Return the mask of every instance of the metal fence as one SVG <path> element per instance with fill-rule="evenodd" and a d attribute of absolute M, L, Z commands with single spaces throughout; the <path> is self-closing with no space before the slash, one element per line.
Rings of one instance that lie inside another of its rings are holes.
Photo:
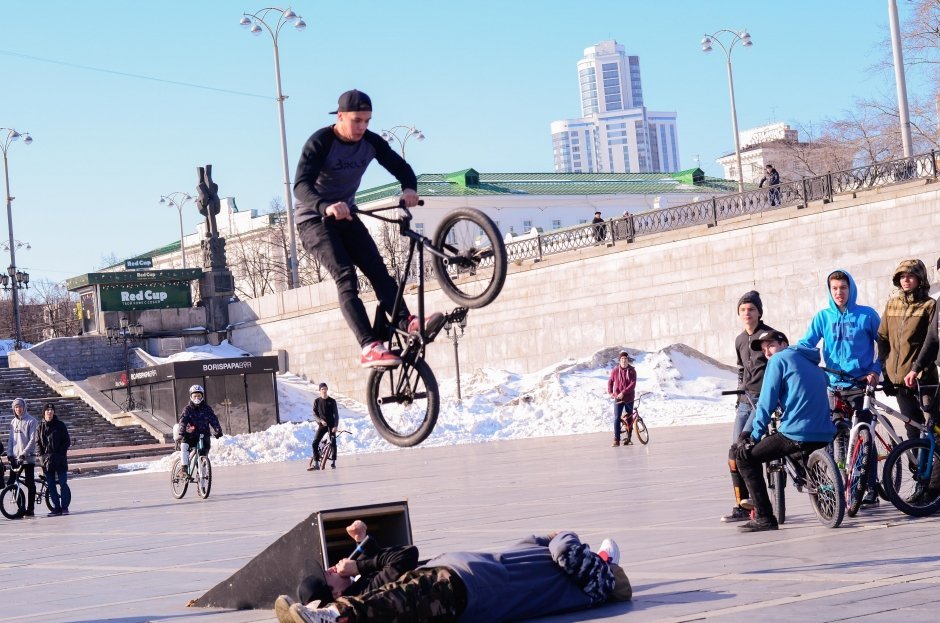
<path fill-rule="evenodd" d="M 525 237 L 506 243 L 508 261 L 539 260 L 544 256 L 600 245 L 613 246 L 619 243 L 631 243 L 638 237 L 695 226 L 716 226 L 719 221 L 793 206 L 805 207 L 812 201 L 831 202 L 836 195 L 863 191 L 919 179 L 937 179 L 937 162 L 940 152 L 933 151 L 924 154 L 783 183 L 775 186 L 720 196 L 700 201 L 607 220 L 603 223 L 573 226 Z M 360 275 L 359 282 L 361 291 L 371 290 L 371 284 Z M 433 279 L 433 271 L 429 262 L 425 264 L 425 279 Z"/>

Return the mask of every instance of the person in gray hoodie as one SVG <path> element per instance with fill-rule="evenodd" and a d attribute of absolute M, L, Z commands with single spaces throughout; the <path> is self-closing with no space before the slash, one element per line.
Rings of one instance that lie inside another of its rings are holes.
<path fill-rule="evenodd" d="M 8 484 L 15 482 L 18 467 L 22 466 L 25 477 L 28 494 L 27 507 L 25 516 L 30 517 L 34 515 L 34 506 L 36 490 L 35 481 L 35 461 L 37 420 L 28 414 L 26 402 L 23 398 L 17 398 L 12 401 L 12 407 L 14 416 L 10 421 L 10 430 L 8 447 L 7 451 L 12 468 Z"/>

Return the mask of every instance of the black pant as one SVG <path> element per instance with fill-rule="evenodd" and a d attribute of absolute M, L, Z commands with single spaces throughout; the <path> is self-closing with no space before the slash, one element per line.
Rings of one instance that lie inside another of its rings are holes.
<path fill-rule="evenodd" d="M 336 283 L 340 308 L 344 318 L 355 334 L 361 347 L 376 341 L 371 322 L 360 298 L 356 268 L 359 268 L 372 285 L 379 303 L 389 316 L 396 302 L 398 286 L 385 265 L 374 240 L 357 215 L 350 221 L 323 220 L 300 223 L 298 229 L 304 249 L 316 257 L 322 266 L 326 268 Z M 405 319 L 410 315 L 403 301 L 395 322 Z"/>
<path fill-rule="evenodd" d="M 763 464 L 772 460 L 782 458 L 791 454 L 800 453 L 805 457 L 815 450 L 827 446 L 825 442 L 800 442 L 790 439 L 779 433 L 765 437 L 753 446 L 749 458 L 736 460 L 738 471 L 745 480 L 751 501 L 756 509 L 756 516 L 761 517 L 768 517 L 774 515 L 763 474 Z"/>
<path fill-rule="evenodd" d="M 897 386 L 897 400 L 900 412 L 912 420 L 921 424 L 925 423 L 925 418 L 921 407 L 921 403 L 916 390 L 901 386 Z M 921 430 L 908 424 L 905 424 L 905 428 L 908 439 L 918 439 L 921 435 Z"/>
<path fill-rule="evenodd" d="M 319 445 L 324 436 L 331 430 L 331 427 L 327 425 L 320 425 L 317 430 L 313 444 L 313 448 L 314 462 L 319 462 L 321 457 L 319 449 Z M 332 451 L 332 455 L 334 462 L 336 457 L 336 435 L 331 434 L 330 439 L 330 443 Z"/>
<path fill-rule="evenodd" d="M 35 465 L 33 464 L 24 462 L 22 465 L 25 478 L 25 482 L 27 489 L 27 505 L 26 512 L 30 514 L 34 512 L 35 499 L 36 495 L 35 472 Z M 12 468 L 10 474 L 7 485 L 13 484 L 17 478 L 17 470 Z"/>

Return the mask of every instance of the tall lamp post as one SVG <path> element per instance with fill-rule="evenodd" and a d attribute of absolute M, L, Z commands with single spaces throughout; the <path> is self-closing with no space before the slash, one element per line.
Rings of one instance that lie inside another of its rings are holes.
<path fill-rule="evenodd" d="M 18 290 L 22 287 L 28 287 L 29 274 L 16 270 L 15 251 L 17 247 L 14 237 L 12 213 L 12 202 L 14 198 L 10 193 L 8 161 L 8 151 L 11 144 L 23 137 L 23 144 L 30 145 L 34 139 L 26 132 L 22 133 L 12 128 L 0 128 L 0 149 L 3 153 L 6 205 L 8 224 L 10 264 L 7 270 L 7 275 L 2 278 L 3 288 L 11 290 L 14 322 L 14 348 L 18 351 L 21 347 L 21 334 Z M 10 285 L 6 286 L 9 279 Z"/>
<path fill-rule="evenodd" d="M 455 318 L 448 318 L 444 325 L 444 329 L 447 335 L 453 342 L 454 348 L 456 375 L 456 382 L 457 396 L 458 400 L 462 400 L 460 374 L 458 346 L 459 338 L 463 337 L 465 329 L 467 325 L 467 312 Z"/>
<path fill-rule="evenodd" d="M 283 101 L 287 97 L 282 94 L 278 41 L 279 35 L 283 26 L 289 24 L 302 31 L 306 26 L 304 20 L 290 8 L 286 10 L 274 7 L 268 7 L 252 13 L 244 13 L 239 23 L 254 35 L 259 35 L 264 27 L 272 37 L 274 52 L 277 104 L 279 117 L 280 135 L 285 193 L 285 202 L 288 225 L 290 245 L 288 261 L 290 278 L 289 288 L 299 287 L 299 271 L 293 206 L 286 138 Z M 277 15 L 277 23 L 272 27 L 266 20 L 270 17 L 273 24 L 273 18 Z"/>
<path fill-rule="evenodd" d="M 708 53 L 712 51 L 712 44 L 717 43 L 726 54 L 731 106 L 731 112 L 734 136 L 734 140 L 738 177 L 738 191 L 743 193 L 744 185 L 739 135 L 737 118 L 732 70 L 731 55 L 736 44 L 740 43 L 745 47 L 752 46 L 751 35 L 745 31 L 738 33 L 724 29 L 709 35 L 705 35 L 701 42 L 703 52 Z M 727 46 L 721 41 L 720 37 L 726 37 L 730 42 Z"/>
<path fill-rule="evenodd" d="M 178 209 L 179 213 L 180 241 L 180 247 L 182 259 L 182 267 L 184 270 L 187 266 L 186 261 L 184 241 L 183 214 L 183 206 L 194 198 L 182 191 L 177 191 L 166 195 L 162 195 L 158 203 L 167 204 Z"/>
<path fill-rule="evenodd" d="M 124 351 L 125 381 L 127 396 L 125 405 L 123 405 L 123 409 L 128 412 L 136 409 L 136 404 L 132 395 L 128 342 L 130 340 L 136 340 L 143 337 L 143 326 L 138 323 L 130 324 L 127 317 L 120 317 L 120 327 L 106 327 L 106 333 L 109 345 L 118 341 L 122 342 Z"/>
<path fill-rule="evenodd" d="M 405 159 L 405 146 L 409 139 L 414 138 L 419 141 L 423 141 L 426 137 L 420 130 L 413 126 L 399 125 L 381 131 L 381 137 L 392 144 L 398 143 L 401 156 Z"/>

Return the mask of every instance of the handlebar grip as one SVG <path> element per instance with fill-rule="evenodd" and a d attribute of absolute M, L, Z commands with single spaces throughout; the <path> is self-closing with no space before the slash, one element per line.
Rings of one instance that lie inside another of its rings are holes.
<path fill-rule="evenodd" d="M 404 200 L 400 200 L 398 204 L 399 208 L 405 208 L 405 204 Z M 424 200 L 420 199 L 419 200 L 417 205 L 420 206 L 424 206 Z"/>
<path fill-rule="evenodd" d="M 726 390 L 721 392 L 721 395 L 742 395 L 746 392 L 743 390 Z"/>

